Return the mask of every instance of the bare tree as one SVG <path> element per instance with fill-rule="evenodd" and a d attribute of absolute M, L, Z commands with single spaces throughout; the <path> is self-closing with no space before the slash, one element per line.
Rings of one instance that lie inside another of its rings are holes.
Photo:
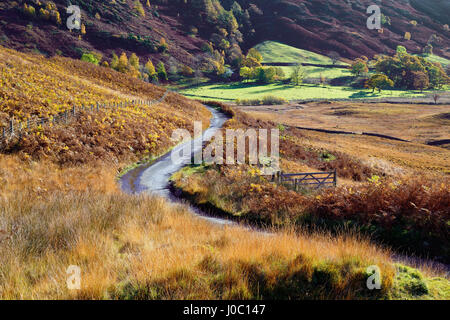
<path fill-rule="evenodd" d="M 332 61 L 333 65 L 337 65 L 335 64 L 340 60 L 341 56 L 335 51 L 331 51 L 328 55 L 328 56 Z"/>
<path fill-rule="evenodd" d="M 439 93 L 434 93 L 432 96 L 435 103 L 436 105 L 437 103 L 440 98 L 441 97 Z"/>

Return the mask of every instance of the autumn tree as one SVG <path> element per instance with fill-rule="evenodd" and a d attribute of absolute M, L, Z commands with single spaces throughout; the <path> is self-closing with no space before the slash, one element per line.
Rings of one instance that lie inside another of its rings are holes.
<path fill-rule="evenodd" d="M 351 68 L 351 72 L 357 76 L 359 76 L 363 73 L 367 73 L 369 71 L 368 69 L 367 62 L 364 60 L 360 58 L 358 58 L 352 63 Z"/>
<path fill-rule="evenodd" d="M 157 75 L 155 68 L 151 60 L 152 59 L 148 59 L 147 63 L 145 64 L 145 68 L 148 75 L 149 75 L 150 79 L 155 79 L 155 78 Z"/>
<path fill-rule="evenodd" d="M 127 71 L 128 65 L 128 58 L 125 52 L 123 52 L 120 57 L 118 63 L 117 67 L 117 71 L 124 73 Z"/>
<path fill-rule="evenodd" d="M 167 50 L 168 52 L 169 47 L 165 39 L 165 38 L 162 37 L 160 40 L 158 47 L 158 51 L 162 53 L 166 52 Z"/>
<path fill-rule="evenodd" d="M 240 70 L 240 75 L 243 79 L 248 81 L 248 80 L 252 79 L 252 69 L 244 66 Z"/>
<path fill-rule="evenodd" d="M 134 53 L 132 53 L 129 59 L 129 64 L 134 68 L 137 70 L 139 70 L 139 57 Z"/>
<path fill-rule="evenodd" d="M 135 0 L 133 4 L 134 8 L 138 13 L 141 17 L 145 17 L 145 11 L 143 6 L 141 2 L 139 1 L 141 0 Z"/>
<path fill-rule="evenodd" d="M 394 57 L 385 56 L 378 59 L 375 65 L 377 72 L 384 74 L 390 79 L 394 81 L 395 87 L 402 89 L 419 89 L 427 87 L 434 88 L 439 88 L 450 82 L 450 78 L 446 74 L 440 63 L 433 63 L 419 56 L 410 55 L 402 50 L 400 50 Z M 428 81 L 425 81 L 423 75 L 427 77 Z M 425 86 L 423 84 L 427 82 Z M 419 87 L 418 84 L 422 84 Z"/>
<path fill-rule="evenodd" d="M 372 92 L 374 92 L 376 88 L 381 94 L 382 89 L 385 89 L 390 88 L 394 86 L 394 82 L 387 77 L 386 75 L 382 74 L 377 74 L 372 76 L 369 80 L 367 84 L 368 87 L 374 91 Z"/>
<path fill-rule="evenodd" d="M 413 83 L 415 88 L 421 90 L 422 93 L 423 91 L 423 90 L 429 87 L 429 78 L 425 72 L 417 71 L 416 71 L 414 72 L 413 73 L 414 78 Z"/>
<path fill-rule="evenodd" d="M 118 56 L 114 53 L 113 52 L 112 57 L 110 64 L 110 67 L 115 70 L 119 69 L 118 68 L 119 60 Z"/>

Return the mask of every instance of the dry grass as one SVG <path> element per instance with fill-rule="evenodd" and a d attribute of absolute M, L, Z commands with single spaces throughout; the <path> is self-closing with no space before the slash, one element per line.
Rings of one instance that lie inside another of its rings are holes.
<path fill-rule="evenodd" d="M 5 299 L 66 299 L 139 298 L 296 298 L 369 298 L 387 294 L 392 286 L 394 272 L 388 252 L 380 249 L 365 240 L 350 236 L 332 237 L 328 235 L 296 235 L 287 231 L 277 234 L 256 233 L 237 226 L 221 227 L 194 217 L 184 205 L 168 205 L 163 199 L 147 196 L 134 196 L 126 195 L 117 190 L 114 183 L 114 170 L 92 167 L 87 171 L 83 167 L 55 170 L 54 164 L 37 163 L 31 164 L 22 163 L 17 157 L 1 156 L 2 196 L 0 200 L 0 228 L 5 235 L 0 242 L 1 265 L 0 270 L 0 298 Z M 383 272 L 383 291 L 376 294 L 365 289 L 365 267 L 378 264 Z M 79 265 L 82 271 L 82 290 L 71 291 L 66 288 L 66 270 L 69 265 Z M 308 293 L 293 290 L 307 284 L 315 284 L 315 290 Z M 307 278 L 297 279 L 293 275 L 300 273 Z M 71 192 L 65 191 L 65 186 L 78 189 Z M 256 275 L 264 275 L 264 279 L 256 279 Z M 257 292 L 256 286 L 266 289 Z M 335 282 L 327 283 L 330 276 Z"/>
<path fill-rule="evenodd" d="M 344 102 L 315 102 L 315 103 L 274 106 L 237 107 L 237 109 L 248 113 L 259 119 L 270 120 L 294 126 L 358 132 L 369 132 L 383 134 L 416 142 L 423 143 L 430 140 L 448 139 L 450 134 L 448 114 L 449 105 L 430 105 L 392 104 L 382 103 L 378 104 L 370 103 L 371 104 Z"/>
<path fill-rule="evenodd" d="M 176 186 L 180 188 L 198 203 L 208 203 L 232 215 L 241 216 L 248 220 L 266 224 L 319 226 L 334 230 L 343 226 L 355 226 L 376 239 L 402 250 L 435 257 L 447 262 L 449 246 L 448 229 L 450 198 L 448 177 L 439 172 L 421 172 L 412 168 L 390 165 L 388 161 L 374 157 L 364 157 L 363 149 L 368 146 L 354 144 L 354 149 L 343 148 L 326 134 L 309 135 L 299 129 L 289 129 L 281 131 L 280 152 L 282 159 L 281 164 L 283 170 L 329 171 L 337 168 L 339 180 L 345 179 L 344 187 L 313 192 L 306 190 L 302 191 L 303 195 L 272 184 L 251 173 L 252 169 L 245 167 L 235 167 L 219 166 L 205 171 L 192 174 L 189 170 L 174 178 Z M 258 120 L 238 110 L 233 112 L 233 119 L 226 123 L 225 127 L 239 128 L 276 126 L 273 122 Z M 419 155 L 412 155 L 402 150 L 390 154 L 400 154 L 419 167 L 424 168 Z M 417 144 L 406 144 L 409 149 Z M 318 142 L 317 136 L 323 139 Z M 431 149 L 446 151 L 438 148 Z"/>
<path fill-rule="evenodd" d="M 276 123 L 282 123 L 294 126 L 358 132 L 373 132 L 405 139 L 411 139 L 414 143 L 408 143 L 367 136 L 330 134 L 301 130 L 300 134 L 290 133 L 298 138 L 296 143 L 304 147 L 320 150 L 326 150 L 331 153 L 339 152 L 344 153 L 356 160 L 360 160 L 366 166 L 371 167 L 374 172 L 390 175 L 397 175 L 414 171 L 421 172 L 425 171 L 450 173 L 450 151 L 443 148 L 429 146 L 421 144 L 427 140 L 448 139 L 450 133 L 448 119 L 442 116 L 448 110 L 448 105 L 439 106 L 429 105 L 365 104 L 336 102 L 334 103 L 312 103 L 307 105 L 243 107 L 237 109 L 243 111 L 259 120 L 270 120 Z"/>

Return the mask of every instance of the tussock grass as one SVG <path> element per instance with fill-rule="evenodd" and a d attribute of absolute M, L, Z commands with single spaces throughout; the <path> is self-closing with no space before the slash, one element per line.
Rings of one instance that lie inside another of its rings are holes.
<path fill-rule="evenodd" d="M 184 205 L 169 205 L 163 199 L 145 195 L 131 196 L 106 186 L 112 186 L 113 174 L 99 176 L 69 193 L 59 188 L 56 182 L 77 183 L 78 176 L 65 174 L 76 169 L 81 176 L 83 168 L 62 169 L 45 180 L 40 180 L 40 172 L 54 172 L 51 164 L 36 163 L 35 171 L 17 175 L 23 188 L 21 192 L 3 192 L 0 201 L 0 228 L 3 236 L 0 241 L 0 254 L 2 258 L 0 269 L 0 298 L 5 299 L 50 299 L 159 298 L 165 299 L 182 298 L 208 299 L 227 298 L 371 298 L 384 296 L 392 286 L 394 273 L 388 252 L 374 246 L 365 240 L 350 236 L 331 237 L 325 234 L 297 235 L 288 231 L 275 234 L 256 233 L 238 226 L 222 227 L 194 217 Z M 379 264 L 386 276 L 383 281 L 385 289 L 376 294 L 365 290 L 365 267 L 373 264 Z M 68 265 L 79 265 L 82 272 L 82 290 L 70 291 L 66 286 Z M 22 166 L 28 167 L 15 157 L 1 156 L 2 164 L 8 163 L 10 172 L 17 173 Z M 15 180 L 2 172 L 2 181 L 11 182 Z M 337 279 L 331 283 L 326 279 Z"/>
<path fill-rule="evenodd" d="M 281 97 L 267 95 L 259 99 L 237 99 L 236 102 L 237 105 L 249 106 L 262 105 L 280 105 L 287 104 L 288 102 L 289 101 Z"/>

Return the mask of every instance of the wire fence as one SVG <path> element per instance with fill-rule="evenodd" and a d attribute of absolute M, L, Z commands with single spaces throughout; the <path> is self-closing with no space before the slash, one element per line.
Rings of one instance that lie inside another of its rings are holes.
<path fill-rule="evenodd" d="M 50 117 L 43 117 L 29 118 L 25 121 L 18 121 L 12 117 L 7 121 L 6 126 L 0 127 L 0 146 L 5 144 L 14 138 L 20 138 L 33 129 L 39 127 L 43 127 L 50 124 L 67 124 L 75 119 L 83 112 L 91 111 L 92 112 L 97 112 L 106 109 L 117 109 L 124 108 L 135 105 L 146 106 L 151 106 L 162 102 L 171 91 L 166 90 L 162 97 L 158 99 L 152 100 L 136 99 L 119 102 L 97 103 L 89 105 L 74 106 L 71 108 Z"/>

